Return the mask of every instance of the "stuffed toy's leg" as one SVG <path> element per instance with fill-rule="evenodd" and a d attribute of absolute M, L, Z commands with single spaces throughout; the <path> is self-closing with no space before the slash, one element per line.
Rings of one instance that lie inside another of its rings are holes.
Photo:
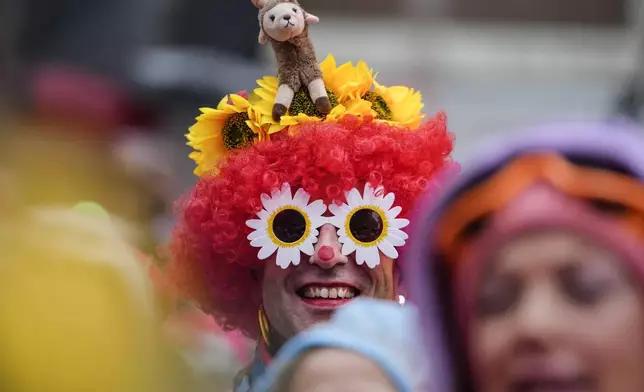
<path fill-rule="evenodd" d="M 290 87 L 286 84 L 281 84 L 278 89 L 273 107 L 272 114 L 273 119 L 279 122 L 282 116 L 286 114 L 291 104 L 294 97 L 295 91 Z"/>
<path fill-rule="evenodd" d="M 308 88 L 311 100 L 315 103 L 316 108 L 320 113 L 325 114 L 330 113 L 332 108 L 331 103 L 329 99 L 327 94 L 325 85 L 322 79 L 315 79 L 308 84 Z"/>

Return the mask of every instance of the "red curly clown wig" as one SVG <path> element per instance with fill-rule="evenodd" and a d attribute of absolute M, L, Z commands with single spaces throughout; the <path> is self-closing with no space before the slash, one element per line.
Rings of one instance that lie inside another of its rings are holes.
<path fill-rule="evenodd" d="M 277 140 L 263 141 L 233 152 L 221 159 L 216 175 L 202 177 L 192 191 L 179 205 L 180 222 L 176 228 L 172 244 L 174 259 L 167 270 L 175 283 L 226 329 L 236 329 L 255 339 L 259 332 L 257 313 L 261 303 L 261 275 L 266 261 L 257 260 L 257 248 L 252 248 L 246 237 L 252 230 L 244 224 L 263 208 L 259 197 L 263 193 L 269 194 L 283 183 L 289 183 L 293 189 L 302 188 L 310 194 L 312 200 L 320 199 L 327 203 L 344 201 L 344 192 L 369 182 L 375 187 L 382 185 L 386 192 L 394 192 L 397 202 L 407 214 L 418 195 L 426 189 L 435 173 L 450 161 L 450 154 L 453 148 L 453 135 L 447 131 L 445 115 L 440 113 L 413 130 L 398 127 L 375 121 L 368 117 L 361 119 L 351 116 L 344 117 L 339 123 L 312 123 L 301 126 L 299 134 Z"/>

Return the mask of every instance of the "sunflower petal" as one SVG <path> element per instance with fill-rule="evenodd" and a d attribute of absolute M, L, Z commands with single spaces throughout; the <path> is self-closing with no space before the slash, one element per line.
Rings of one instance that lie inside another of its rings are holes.
<path fill-rule="evenodd" d="M 237 112 L 243 112 L 247 110 L 250 106 L 250 104 L 247 99 L 236 94 L 231 94 L 230 96 L 230 100 L 232 101 L 234 109 Z"/>

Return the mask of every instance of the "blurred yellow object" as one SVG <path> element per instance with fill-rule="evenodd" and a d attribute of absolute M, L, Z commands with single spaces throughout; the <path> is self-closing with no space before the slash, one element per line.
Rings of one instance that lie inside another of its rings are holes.
<path fill-rule="evenodd" d="M 39 209 L 27 211 L 18 219 L 0 222 L 0 348 L 0 390 L 15 392 L 148 392 L 189 390 L 188 385 L 177 389 L 178 372 L 168 372 L 169 352 L 159 339 L 153 311 L 152 291 L 145 271 L 119 232 L 102 217 L 68 209 Z"/>
<path fill-rule="evenodd" d="M 99 204 L 95 202 L 89 201 L 82 201 L 78 203 L 73 207 L 74 210 L 93 215 L 99 217 L 99 216 L 107 222 L 111 220 L 108 212 Z"/>

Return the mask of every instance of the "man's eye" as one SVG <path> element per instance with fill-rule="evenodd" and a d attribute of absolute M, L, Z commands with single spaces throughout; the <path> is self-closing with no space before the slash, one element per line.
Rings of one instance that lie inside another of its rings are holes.
<path fill-rule="evenodd" d="M 521 298 L 521 283 L 518 278 L 506 276 L 501 278 L 496 279 L 492 278 L 489 282 L 485 282 L 482 288 L 477 295 L 476 310 L 478 317 L 485 318 L 500 316 L 514 308 Z"/>
<path fill-rule="evenodd" d="M 561 290 L 570 301 L 578 305 L 585 306 L 592 306 L 597 304 L 603 300 L 608 294 L 612 285 L 612 280 L 604 276 L 594 274 L 588 271 L 584 271 L 582 267 L 569 267 L 561 270 L 559 274 L 559 283 Z"/>

